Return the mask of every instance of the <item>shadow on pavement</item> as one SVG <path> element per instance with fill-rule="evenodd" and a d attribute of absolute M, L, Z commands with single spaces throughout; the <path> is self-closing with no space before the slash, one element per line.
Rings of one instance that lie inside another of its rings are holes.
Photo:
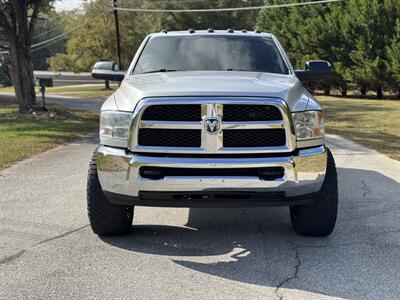
<path fill-rule="evenodd" d="M 400 245 L 399 202 L 400 186 L 398 182 L 377 172 L 362 170 L 339 168 L 340 199 L 339 214 L 337 225 L 332 235 L 326 238 L 306 238 L 298 236 L 291 230 L 288 208 L 232 209 L 190 209 L 186 226 L 182 227 L 147 225 L 135 225 L 130 235 L 121 237 L 103 238 L 105 242 L 117 247 L 136 252 L 170 257 L 175 263 L 192 270 L 231 280 L 265 286 L 295 289 L 319 293 L 325 295 L 350 298 L 396 298 L 400 292 L 399 281 L 400 258 L 398 250 Z M 276 294 L 280 295 L 281 291 L 277 289 Z"/>

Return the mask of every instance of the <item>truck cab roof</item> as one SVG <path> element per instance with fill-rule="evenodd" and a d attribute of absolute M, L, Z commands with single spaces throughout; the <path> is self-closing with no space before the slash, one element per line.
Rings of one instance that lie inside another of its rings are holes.
<path fill-rule="evenodd" d="M 180 31 L 168 31 L 164 30 L 160 32 L 156 33 L 152 33 L 148 36 L 164 36 L 168 35 L 169 36 L 182 36 L 205 35 L 226 35 L 247 36 L 255 36 L 272 37 L 271 33 L 262 32 L 258 31 L 236 30 L 231 29 L 223 30 L 216 30 L 212 29 L 204 30 L 200 30 L 188 29 L 190 30 Z"/>

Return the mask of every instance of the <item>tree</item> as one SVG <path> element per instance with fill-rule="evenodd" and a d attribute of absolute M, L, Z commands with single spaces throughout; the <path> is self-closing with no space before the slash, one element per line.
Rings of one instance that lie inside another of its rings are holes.
<path fill-rule="evenodd" d="M 348 17 L 343 20 L 347 23 L 345 34 L 347 39 L 352 41 L 353 45 L 350 55 L 353 65 L 350 69 L 352 80 L 356 83 L 365 91 L 365 87 L 375 89 L 378 99 L 383 99 L 383 91 L 389 79 L 387 67 L 386 46 L 393 37 L 396 19 L 392 14 L 396 11 L 395 4 L 396 0 L 373 0 L 369 1 L 359 0 L 348 1 L 347 10 Z"/>
<path fill-rule="evenodd" d="M 34 79 L 33 74 L 33 66 L 30 48 L 32 44 L 32 38 L 35 26 L 38 19 L 39 13 L 49 7 L 49 0 L 0 0 L 0 38 L 2 41 L 1 45 L 2 50 L 9 50 L 12 62 L 11 75 L 14 85 L 16 97 L 21 112 L 29 111 L 35 103 Z"/>
<path fill-rule="evenodd" d="M 52 70 L 59 71 L 65 70 L 79 72 L 91 70 L 95 62 L 102 60 L 117 60 L 116 55 L 115 30 L 114 17 L 110 9 L 110 0 L 97 0 L 84 5 L 84 14 L 70 13 L 71 22 L 64 29 L 69 30 L 79 27 L 78 29 L 70 34 L 66 44 L 66 49 L 65 53 L 60 53 L 48 60 Z M 140 14 L 120 11 L 119 18 L 121 37 L 122 58 L 123 66 L 128 66 L 141 42 L 148 33 L 160 30 L 160 17 L 155 15 L 147 14 Z M 117 2 L 122 7 L 131 7 L 132 1 L 126 0 Z M 144 7 L 148 1 L 138 0 L 134 2 L 136 6 Z"/>
<path fill-rule="evenodd" d="M 52 69 L 57 71 L 70 70 L 78 72 L 90 70 L 95 62 L 101 60 L 116 60 L 114 17 L 110 10 L 110 0 L 97 0 L 84 5 L 84 14 L 77 15 L 71 14 L 72 22 L 66 26 L 65 31 L 81 25 L 86 24 L 71 34 L 66 44 L 66 52 L 55 55 L 49 61 Z M 165 29 L 170 30 L 186 30 L 190 28 L 201 29 L 213 28 L 218 29 L 226 29 L 230 27 L 237 29 L 253 29 L 258 12 L 253 11 L 203 13 L 140 13 L 119 11 L 119 18 L 121 38 L 122 60 L 124 67 L 128 66 L 141 42 L 147 34 Z M 192 2 L 188 1 L 174 0 L 162 2 L 146 0 L 119 0 L 117 4 L 121 7 L 140 8 L 182 9 L 193 8 L 203 8 L 238 7 L 258 5 L 262 5 L 263 0 L 249 0 L 245 1 L 239 0 L 205 0 Z"/>
<path fill-rule="evenodd" d="M 390 75 L 389 85 L 391 89 L 397 93 L 399 100 L 400 98 L 400 17 L 397 21 L 395 34 L 392 39 L 390 44 L 387 47 L 388 66 L 388 70 Z"/>
<path fill-rule="evenodd" d="M 160 15 L 162 28 L 168 30 L 186 30 L 190 28 L 197 29 L 205 29 L 209 28 L 218 29 L 225 29 L 229 28 L 236 29 L 243 29 L 252 30 L 255 25 L 255 21 L 258 15 L 257 10 L 251 10 L 247 11 L 214 12 L 200 13 L 169 13 Z M 249 0 L 245 1 L 241 0 L 214 0 L 192 1 L 194 2 L 186 1 L 174 0 L 172 1 L 167 1 L 162 8 L 165 9 L 195 9 L 217 8 L 238 7 L 259 6 L 264 4 L 264 0 Z"/>
<path fill-rule="evenodd" d="M 318 14 L 314 14 L 312 7 L 298 7 L 296 8 L 282 8 L 264 9 L 261 11 L 257 20 L 257 27 L 264 31 L 270 32 L 277 36 L 277 37 L 287 52 L 295 68 L 299 68 L 303 67 L 306 60 L 312 57 L 315 57 L 315 47 L 308 45 L 307 27 L 305 22 L 310 22 L 310 18 L 318 17 Z M 281 4 L 283 1 L 275 0 L 266 0 L 264 4 L 268 5 Z M 305 1 L 296 1 L 300 3 Z"/>
<path fill-rule="evenodd" d="M 11 86 L 12 84 L 11 76 L 10 75 L 9 70 L 11 62 L 10 61 L 8 54 L 6 54 L 2 56 L 0 54 L 0 85 L 5 86 Z"/>
<path fill-rule="evenodd" d="M 395 78 L 398 73 L 396 65 L 399 40 L 395 36 L 396 20 L 400 19 L 400 0 L 348 0 L 340 3 L 307 6 L 294 8 L 268 9 L 262 10 L 257 22 L 258 26 L 264 30 L 272 31 L 281 41 L 288 52 L 289 56 L 296 67 L 302 67 L 305 60 L 318 58 L 331 61 L 338 75 L 335 83 L 342 93 L 346 95 L 348 82 L 356 83 L 364 95 L 368 89 L 376 89 L 378 99 L 382 98 L 384 88 L 388 87 L 388 82 L 397 83 Z M 265 4 L 278 4 L 278 0 L 267 0 Z"/>
<path fill-rule="evenodd" d="M 304 68 L 305 61 L 313 59 L 321 59 L 328 60 L 336 66 L 344 57 L 338 57 L 339 52 L 338 49 L 342 49 L 344 44 L 338 32 L 339 23 L 337 18 L 331 17 L 334 8 L 339 8 L 343 5 L 338 3 L 334 5 L 317 5 L 291 8 L 269 9 L 262 10 L 257 21 L 258 27 L 265 31 L 271 32 L 277 36 L 287 51 L 293 65 L 297 68 Z M 333 84 L 340 87 L 346 93 L 345 85 L 342 76 L 338 76 L 338 78 L 328 84 L 326 82 L 320 87 L 324 89 L 326 94 L 330 94 L 330 86 Z M 279 4 L 279 1 L 267 1 L 266 4 Z"/>
<path fill-rule="evenodd" d="M 51 39 L 64 33 L 64 28 L 66 24 L 70 22 L 68 14 L 61 12 L 57 12 L 53 9 L 52 9 L 45 13 L 47 14 L 42 14 L 35 27 L 34 33 L 32 39 L 33 44 L 44 42 Z M 46 70 L 49 68 L 48 59 L 56 54 L 64 51 L 65 43 L 65 38 L 61 38 L 39 46 L 32 48 L 31 52 L 32 54 L 32 62 L 35 70 Z"/>

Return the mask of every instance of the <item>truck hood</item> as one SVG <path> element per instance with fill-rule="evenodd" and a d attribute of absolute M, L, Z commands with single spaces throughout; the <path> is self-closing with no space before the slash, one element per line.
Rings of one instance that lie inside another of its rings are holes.
<path fill-rule="evenodd" d="M 314 102 L 312 97 L 295 76 L 266 73 L 246 72 L 196 71 L 193 72 L 178 72 L 147 74 L 127 76 L 113 96 L 104 105 L 102 109 L 108 109 L 110 105 L 109 101 L 115 101 L 118 110 L 123 111 L 133 111 L 137 103 L 143 98 L 164 97 L 180 97 L 189 96 L 194 97 L 198 96 L 205 97 L 231 96 L 242 97 L 260 97 L 279 98 L 286 101 L 291 111 L 305 111 L 310 100 Z"/>

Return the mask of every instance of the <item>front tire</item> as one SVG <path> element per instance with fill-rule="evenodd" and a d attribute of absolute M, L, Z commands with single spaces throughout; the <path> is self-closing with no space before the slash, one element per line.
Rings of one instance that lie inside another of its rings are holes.
<path fill-rule="evenodd" d="M 96 152 L 95 150 L 89 166 L 87 184 L 87 208 L 90 225 L 94 233 L 101 236 L 104 235 L 119 235 L 127 233 L 131 230 L 133 217 L 133 206 L 127 206 L 112 204 L 106 197 L 102 191 L 97 172 L 97 161 Z"/>
<path fill-rule="evenodd" d="M 290 214 L 292 227 L 297 234 L 304 236 L 328 236 L 334 229 L 337 217 L 338 203 L 338 188 L 337 173 L 334 158 L 329 148 L 327 151 L 327 168 L 324 182 L 318 196 L 312 204 L 304 206 L 294 206 L 290 207 Z"/>

